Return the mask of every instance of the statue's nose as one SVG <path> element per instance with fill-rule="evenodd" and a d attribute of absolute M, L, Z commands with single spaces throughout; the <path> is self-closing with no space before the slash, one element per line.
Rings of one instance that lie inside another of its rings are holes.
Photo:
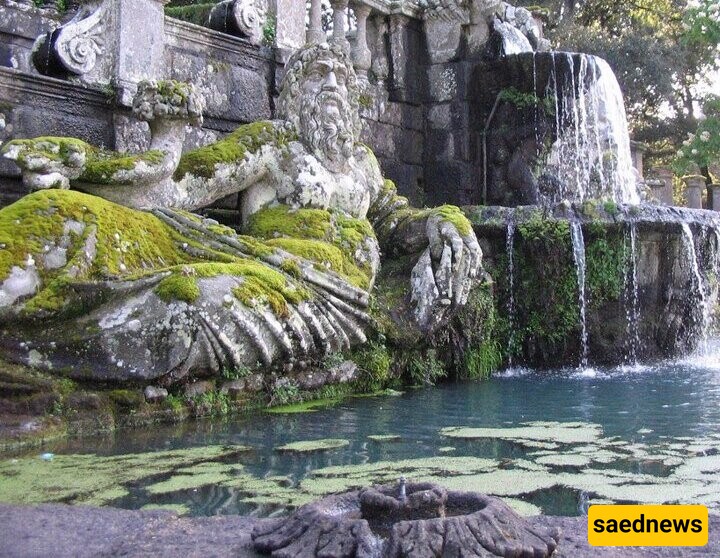
<path fill-rule="evenodd" d="M 336 77 L 335 72 L 331 70 L 327 74 L 324 81 L 323 86 L 323 90 L 336 91 L 338 86 Z"/>

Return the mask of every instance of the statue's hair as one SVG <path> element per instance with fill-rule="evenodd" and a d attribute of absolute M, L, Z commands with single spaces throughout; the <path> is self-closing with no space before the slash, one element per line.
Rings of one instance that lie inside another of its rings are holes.
<path fill-rule="evenodd" d="M 362 122 L 359 116 L 359 99 L 360 93 L 356 74 L 349 56 L 345 50 L 338 45 L 323 43 L 302 48 L 291 57 L 286 67 L 286 72 L 282 81 L 277 106 L 279 117 L 290 122 L 296 130 L 300 130 L 301 94 L 301 83 L 311 63 L 322 57 L 330 57 L 345 66 L 347 73 L 346 87 L 348 92 L 348 100 L 349 114 L 343 115 L 355 140 L 358 142 L 362 128 Z"/>

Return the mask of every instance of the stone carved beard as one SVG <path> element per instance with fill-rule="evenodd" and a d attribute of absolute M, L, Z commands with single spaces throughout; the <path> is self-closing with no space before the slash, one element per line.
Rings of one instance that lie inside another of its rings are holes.
<path fill-rule="evenodd" d="M 315 96 L 309 95 L 301 96 L 299 107 L 299 121 L 301 137 L 318 157 L 330 163 L 341 164 L 352 156 L 354 141 L 350 119 L 350 111 L 347 101 L 338 93 L 331 91 L 322 91 Z M 330 110 L 333 104 L 337 106 L 337 110 Z"/>

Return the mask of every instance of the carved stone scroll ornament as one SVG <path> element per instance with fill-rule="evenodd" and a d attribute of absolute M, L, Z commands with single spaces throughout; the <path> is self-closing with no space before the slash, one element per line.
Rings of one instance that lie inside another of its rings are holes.
<path fill-rule="evenodd" d="M 262 28 L 266 18 L 266 11 L 257 0 L 224 0 L 216 5 L 210 12 L 208 23 L 212 29 L 247 39 L 251 44 L 258 45 L 262 42 L 263 35 Z"/>
<path fill-rule="evenodd" d="M 68 74 L 83 75 L 91 71 L 95 67 L 98 58 L 103 52 L 103 36 L 106 13 L 102 2 L 94 1 L 86 4 L 81 8 L 72 20 L 53 31 L 37 38 L 33 50 L 33 62 L 40 73 L 53 76 L 64 76 Z"/>

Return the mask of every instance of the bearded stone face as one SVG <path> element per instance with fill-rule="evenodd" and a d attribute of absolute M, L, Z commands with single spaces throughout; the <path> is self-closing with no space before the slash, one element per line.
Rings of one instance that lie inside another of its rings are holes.
<path fill-rule="evenodd" d="M 357 95 L 356 78 L 352 66 L 344 53 L 326 45 L 317 45 L 299 53 L 291 62 L 282 88 L 278 106 L 280 115 L 294 124 L 302 142 L 322 161 L 333 166 L 341 164 L 352 156 L 354 144 L 359 131 L 359 118 L 357 110 Z"/>
<path fill-rule="evenodd" d="M 307 71 L 301 86 L 300 109 L 300 135 L 313 151 L 332 161 L 338 161 L 340 157 L 349 158 L 352 154 L 354 139 L 345 117 L 348 111 L 347 72 L 343 65 L 331 59 L 314 60 Z"/>

